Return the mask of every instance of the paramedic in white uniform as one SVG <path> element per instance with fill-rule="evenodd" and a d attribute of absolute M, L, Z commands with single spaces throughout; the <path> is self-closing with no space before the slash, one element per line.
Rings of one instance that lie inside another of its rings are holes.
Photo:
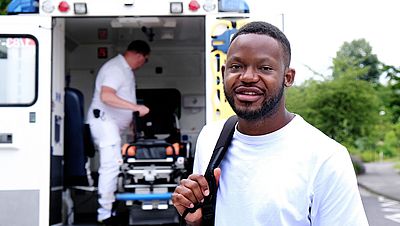
<path fill-rule="evenodd" d="M 139 116 L 145 116 L 149 111 L 148 107 L 136 103 L 135 76 L 134 71 L 142 66 L 147 62 L 150 52 L 150 48 L 148 44 L 141 40 L 135 40 L 130 43 L 124 53 L 116 56 L 105 63 L 100 69 L 97 75 L 93 98 L 87 115 L 87 119 L 90 126 L 93 139 L 98 148 L 100 157 L 99 178 L 98 188 L 100 209 L 99 207 L 97 221 L 106 223 L 112 220 L 112 205 L 115 200 L 114 193 L 117 188 L 117 177 L 119 173 L 119 168 L 122 161 L 121 152 L 121 132 L 128 128 L 132 122 L 132 115 L 134 111 L 139 112 Z"/>

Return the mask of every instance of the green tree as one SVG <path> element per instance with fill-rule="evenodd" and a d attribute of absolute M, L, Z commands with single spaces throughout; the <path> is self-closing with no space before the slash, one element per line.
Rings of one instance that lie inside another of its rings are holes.
<path fill-rule="evenodd" d="M 333 69 L 332 76 L 335 78 L 345 75 L 356 74 L 358 79 L 364 80 L 373 83 L 377 84 L 379 82 L 379 78 L 381 74 L 380 67 L 380 62 L 375 54 L 372 53 L 372 48 L 368 42 L 364 39 L 358 39 L 351 42 L 345 42 L 337 53 L 335 58 L 333 60 Z"/>
<path fill-rule="evenodd" d="M 387 88 L 391 91 L 390 93 L 386 95 L 389 98 L 384 102 L 387 103 L 388 108 L 390 108 L 392 113 L 392 122 L 394 123 L 399 122 L 400 116 L 400 68 L 394 66 L 382 64 L 382 71 L 388 80 Z"/>
<path fill-rule="evenodd" d="M 297 87 L 293 87 L 293 90 L 289 90 L 287 94 L 287 103 L 288 109 L 300 114 L 308 121 L 320 129 L 329 136 L 342 143 L 356 146 L 356 141 L 361 137 L 368 137 L 373 131 L 374 126 L 380 123 L 379 113 L 381 104 L 377 94 L 371 83 L 365 81 L 354 79 L 349 79 L 350 76 L 341 76 L 341 77 L 330 81 L 316 82 L 309 82 Z"/>
<path fill-rule="evenodd" d="M 396 135 L 395 131 L 392 130 L 386 133 L 383 141 L 383 145 L 380 147 L 380 151 L 382 151 L 385 156 L 390 157 L 394 157 L 397 155 L 399 147 L 399 140 L 397 136 Z"/>
<path fill-rule="evenodd" d="M 382 152 L 388 157 L 400 155 L 400 123 L 399 119 L 400 113 L 400 68 L 386 65 L 378 61 L 377 55 L 372 54 L 372 49 L 363 38 L 349 43 L 344 43 L 333 62 L 333 73 L 329 80 L 325 75 L 323 81 L 309 80 L 298 86 L 290 88 L 287 92 L 287 105 L 288 109 L 299 114 L 326 134 L 348 147 L 349 151 L 371 161 L 378 159 L 378 153 Z M 383 75 L 389 78 L 388 84 L 380 84 L 378 78 Z"/>

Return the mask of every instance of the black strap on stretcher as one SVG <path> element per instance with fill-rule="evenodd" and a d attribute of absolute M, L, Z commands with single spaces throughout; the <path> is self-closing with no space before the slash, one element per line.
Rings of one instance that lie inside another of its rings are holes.
<path fill-rule="evenodd" d="M 204 175 L 208 183 L 210 194 L 205 198 L 203 203 L 198 203 L 192 208 L 187 208 L 182 215 L 180 221 L 181 226 L 185 225 L 185 217 L 190 213 L 194 213 L 198 208 L 202 208 L 202 226 L 214 226 L 215 220 L 215 213 L 216 199 L 218 187 L 214 174 L 214 169 L 216 169 L 220 164 L 230 144 L 235 130 L 235 126 L 238 119 L 236 115 L 229 118 L 225 123 L 215 147 L 208 166 Z"/>

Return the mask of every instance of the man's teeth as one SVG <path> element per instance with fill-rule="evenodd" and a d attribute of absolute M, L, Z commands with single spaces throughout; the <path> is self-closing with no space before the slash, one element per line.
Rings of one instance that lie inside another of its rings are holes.
<path fill-rule="evenodd" d="M 243 92 L 243 94 L 248 95 L 256 95 L 256 93 L 254 92 Z"/>

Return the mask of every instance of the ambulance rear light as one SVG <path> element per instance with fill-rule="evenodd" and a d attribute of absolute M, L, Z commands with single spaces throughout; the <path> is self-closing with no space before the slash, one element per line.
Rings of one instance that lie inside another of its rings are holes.
<path fill-rule="evenodd" d="M 76 2 L 78 3 L 74 3 L 74 13 L 80 15 L 88 14 L 87 13 L 87 7 L 86 3 L 80 2 Z"/>

